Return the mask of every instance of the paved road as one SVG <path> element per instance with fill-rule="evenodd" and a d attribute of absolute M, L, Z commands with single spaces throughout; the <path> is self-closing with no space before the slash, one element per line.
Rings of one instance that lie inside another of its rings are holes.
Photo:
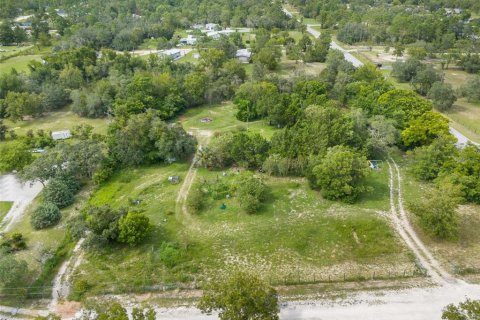
<path fill-rule="evenodd" d="M 457 146 L 460 147 L 467 145 L 468 143 L 469 142 L 475 145 L 480 146 L 480 144 L 472 141 L 457 130 L 455 128 L 451 127 L 450 128 L 450 133 L 456 137 L 457 139 Z"/>
<path fill-rule="evenodd" d="M 12 208 L 0 223 L 0 231 L 9 231 L 13 226 L 22 216 L 25 210 L 28 206 L 43 188 L 42 184 L 37 182 L 32 184 L 28 183 L 22 184 L 15 174 L 8 174 L 6 175 L 0 176 L 0 201 L 10 201 L 14 202 Z"/>
<path fill-rule="evenodd" d="M 334 41 L 332 41 L 331 44 L 331 48 L 341 51 L 343 53 L 345 60 L 349 61 L 353 66 L 357 68 L 363 66 L 364 64 L 358 59 L 345 49 L 343 48 Z M 307 31 L 311 34 L 316 38 L 320 37 L 320 32 L 314 29 L 314 25 L 307 25 Z"/>
<path fill-rule="evenodd" d="M 362 62 L 345 49 L 343 48 L 334 41 L 331 41 L 331 48 L 341 51 L 343 53 L 345 60 L 349 61 L 355 67 L 360 67 L 364 65 Z M 457 139 L 457 146 L 462 147 L 460 146 L 464 146 L 469 142 L 479 146 L 480 144 L 474 142 L 452 127 L 450 127 L 450 131 L 452 135 L 454 135 Z M 312 25 L 307 25 L 307 31 L 311 34 L 316 38 L 320 37 L 320 32 L 314 29 Z"/>

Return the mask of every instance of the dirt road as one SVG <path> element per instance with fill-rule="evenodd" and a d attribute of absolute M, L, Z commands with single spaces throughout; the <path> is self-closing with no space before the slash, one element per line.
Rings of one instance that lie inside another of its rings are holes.
<path fill-rule="evenodd" d="M 71 283 L 70 284 L 71 275 L 81 262 L 83 254 L 81 251 L 81 247 L 85 239 L 81 238 L 77 243 L 73 250 L 71 257 L 66 261 L 62 264 L 57 274 L 54 279 L 53 283 L 52 292 L 52 299 L 48 307 L 49 311 L 56 314 L 56 309 L 60 300 L 68 297 L 70 291 Z"/>

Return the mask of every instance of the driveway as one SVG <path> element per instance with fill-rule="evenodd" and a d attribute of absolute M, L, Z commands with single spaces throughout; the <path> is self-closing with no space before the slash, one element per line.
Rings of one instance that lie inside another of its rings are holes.
<path fill-rule="evenodd" d="M 7 174 L 0 176 L 0 201 L 12 201 L 14 203 L 11 209 L 0 223 L 0 231 L 5 232 L 11 230 L 14 225 L 20 220 L 28 206 L 38 194 L 39 194 L 43 187 L 41 183 L 37 182 L 32 184 L 30 183 L 23 184 L 15 174 Z"/>

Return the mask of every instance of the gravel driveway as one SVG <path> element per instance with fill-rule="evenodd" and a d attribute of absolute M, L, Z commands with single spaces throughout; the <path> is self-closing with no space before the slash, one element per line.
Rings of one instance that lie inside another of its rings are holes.
<path fill-rule="evenodd" d="M 43 188 L 42 184 L 38 182 L 33 184 L 29 183 L 24 184 L 20 182 L 17 176 L 13 174 L 8 174 L 0 176 L 0 201 L 12 201 L 14 203 L 11 209 L 0 223 L 0 231 L 9 231 L 14 225 L 14 224 L 20 220 L 25 211 L 28 206 Z"/>

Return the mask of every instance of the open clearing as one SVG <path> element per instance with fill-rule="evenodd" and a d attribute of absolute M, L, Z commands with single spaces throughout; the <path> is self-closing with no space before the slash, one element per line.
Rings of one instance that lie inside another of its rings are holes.
<path fill-rule="evenodd" d="M 14 69 L 19 72 L 24 72 L 28 71 L 28 65 L 32 60 L 36 61 L 40 61 L 41 59 L 41 55 L 27 55 L 23 56 L 13 57 L 6 60 L 7 61 L 0 62 L 0 74 L 5 73 L 7 73 Z"/>
<path fill-rule="evenodd" d="M 7 120 L 4 122 L 7 127 L 14 130 L 18 135 L 25 135 L 30 130 L 35 131 L 41 129 L 47 132 L 60 130 L 71 129 L 80 124 L 89 124 L 93 126 L 93 132 L 101 134 L 106 134 L 107 128 L 109 121 L 108 119 L 90 119 L 81 117 L 71 111 L 65 110 L 53 112 L 47 114 L 39 118 L 32 119 L 14 122 Z"/>
<path fill-rule="evenodd" d="M 390 278 L 413 274 L 416 270 L 413 257 L 392 230 L 385 215 L 389 208 L 388 169 L 384 168 L 377 172 L 373 171 L 368 184 L 376 189 L 374 193 L 364 195 L 356 205 L 348 205 L 324 200 L 318 192 L 310 189 L 305 179 L 289 178 L 263 177 L 270 190 L 270 197 L 258 214 L 248 216 L 239 207 L 238 200 L 234 197 L 208 201 L 204 210 L 197 215 L 192 215 L 185 219 L 183 215 L 175 215 L 176 198 L 189 167 L 188 163 L 145 167 L 122 171 L 94 192 L 89 204 L 98 205 L 109 204 L 114 207 L 128 207 L 141 210 L 151 219 L 155 227 L 149 239 L 139 247 L 133 248 L 115 245 L 102 249 L 94 255 L 86 253 L 81 264 L 72 277 L 73 281 L 84 279 L 90 284 L 90 295 L 106 292 L 127 292 L 135 290 L 140 286 L 148 286 L 164 283 L 197 283 L 237 268 L 250 271 L 273 283 L 289 283 L 336 280 L 336 281 L 365 279 L 375 277 Z M 206 107 L 190 110 L 179 119 L 185 128 L 195 134 L 213 133 L 245 125 L 234 118 L 235 109 L 230 103 L 214 107 Z M 228 184 L 234 183 L 236 170 L 210 171 L 200 168 L 196 174 L 196 181 L 222 182 Z M 270 137 L 274 130 L 261 121 L 249 124 L 249 128 Z M 163 242 L 170 243 L 174 249 L 171 256 L 165 256 L 160 249 Z M 167 178 L 171 175 L 179 175 L 181 184 L 170 184 Z M 212 122 L 204 123 L 199 120 L 211 116 Z M 140 200 L 140 205 L 133 205 L 131 200 Z M 227 206 L 226 210 L 219 209 L 223 202 Z"/>

